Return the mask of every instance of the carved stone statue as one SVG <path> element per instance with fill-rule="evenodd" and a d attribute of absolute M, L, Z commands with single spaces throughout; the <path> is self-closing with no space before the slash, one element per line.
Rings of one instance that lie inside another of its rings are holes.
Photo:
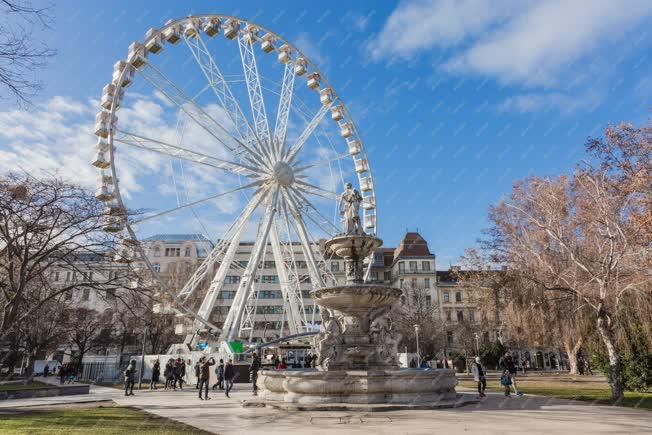
<path fill-rule="evenodd" d="M 338 202 L 338 208 L 343 218 L 343 229 L 345 235 L 364 235 L 360 219 L 360 206 L 363 198 L 357 190 L 353 188 L 351 183 L 346 183 L 344 192 L 341 195 Z"/>

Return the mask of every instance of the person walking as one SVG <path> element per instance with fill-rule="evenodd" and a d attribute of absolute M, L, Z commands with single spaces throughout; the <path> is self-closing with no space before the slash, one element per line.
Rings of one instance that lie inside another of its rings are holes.
<path fill-rule="evenodd" d="M 223 359 L 220 359 L 218 364 L 215 369 L 216 378 L 217 380 L 215 384 L 214 384 L 212 388 L 214 391 L 217 387 L 221 390 L 225 389 L 224 388 L 224 364 Z"/>
<path fill-rule="evenodd" d="M 124 373 L 125 396 L 134 396 L 133 389 L 135 381 L 136 364 L 136 360 L 133 358 Z"/>
<path fill-rule="evenodd" d="M 67 365 L 61 365 L 59 368 L 59 372 L 60 384 L 63 385 L 65 381 L 67 374 Z"/>
<path fill-rule="evenodd" d="M 157 359 L 154 363 L 152 370 L 152 374 L 150 384 L 150 390 L 156 390 L 157 384 L 159 382 L 160 374 L 160 361 Z"/>
<path fill-rule="evenodd" d="M 47 363 L 44 368 L 44 373 L 43 375 L 46 379 L 49 375 L 49 367 Z"/>
<path fill-rule="evenodd" d="M 208 389 L 210 373 L 210 366 L 214 365 L 215 361 L 212 357 L 208 359 L 204 356 L 202 356 L 199 361 L 200 365 L 199 388 L 199 398 L 202 400 L 209 400 L 208 393 Z M 202 398 L 202 389 L 204 392 L 204 398 Z"/>
<path fill-rule="evenodd" d="M 197 361 L 194 367 L 194 369 L 196 380 L 196 389 L 199 389 L 200 370 L 200 361 Z"/>
<path fill-rule="evenodd" d="M 178 376 L 179 388 L 182 389 L 184 380 L 185 380 L 186 370 L 186 365 L 185 360 L 181 359 L 179 359 L 179 365 Z"/>
<path fill-rule="evenodd" d="M 230 397 L 229 394 L 232 388 L 235 377 L 235 369 L 230 358 L 226 364 L 224 371 L 225 387 L 225 393 L 226 397 Z"/>
<path fill-rule="evenodd" d="M 258 372 L 260 368 L 260 360 L 258 354 L 254 351 L 252 361 L 250 367 L 249 366 L 250 378 L 252 385 L 253 395 L 256 396 L 258 395 L 257 378 L 258 380 Z"/>
<path fill-rule="evenodd" d="M 513 386 L 515 394 L 518 396 L 524 395 L 518 389 L 516 381 L 517 368 L 512 358 L 511 354 L 507 353 L 501 360 L 501 366 L 503 370 L 509 372 L 510 378 L 510 385 Z"/>
<path fill-rule="evenodd" d="M 512 381 L 511 374 L 508 370 L 504 370 L 502 376 L 501 374 L 500 383 L 504 389 L 504 396 L 509 398 L 510 394 L 510 385 L 512 385 Z"/>
<path fill-rule="evenodd" d="M 165 370 L 166 385 L 165 387 L 166 391 L 169 388 L 174 388 L 176 391 L 176 388 L 174 384 L 174 367 L 173 360 L 169 359 L 166 365 Z"/>
<path fill-rule="evenodd" d="M 182 362 L 181 358 L 177 358 L 174 362 L 174 372 L 173 370 L 174 378 L 174 387 L 175 391 L 178 383 L 180 389 L 182 389 L 182 385 L 183 381 L 182 376 Z"/>
<path fill-rule="evenodd" d="M 478 393 L 480 398 L 486 397 L 485 393 L 486 385 L 486 379 L 485 370 L 481 363 L 480 357 L 476 357 L 473 364 L 472 363 L 471 371 L 473 375 L 474 380 L 477 384 Z"/>

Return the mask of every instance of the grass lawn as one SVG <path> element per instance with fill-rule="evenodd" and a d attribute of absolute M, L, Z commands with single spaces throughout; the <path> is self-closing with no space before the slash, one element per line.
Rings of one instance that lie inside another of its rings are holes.
<path fill-rule="evenodd" d="M 136 433 L 140 435 L 151 434 L 206 434 L 206 432 L 178 422 L 153 415 L 136 409 L 123 407 L 107 407 L 105 408 L 91 408 L 33 411 L 12 415 L 3 415 L 0 419 L 0 433 L 5 434 L 115 434 L 122 434 Z"/>
<path fill-rule="evenodd" d="M 518 389 L 526 394 L 532 394 L 567 399 L 587 401 L 606 404 L 647 409 L 652 409 L 652 393 L 625 392 L 625 400 L 618 403 L 612 402 L 610 398 L 611 394 L 609 385 L 606 381 L 602 381 L 575 379 L 571 377 L 556 377 L 549 379 L 534 376 L 531 380 L 526 377 L 517 378 Z M 490 378 L 487 382 L 487 391 L 504 391 L 502 387 L 498 385 L 498 379 Z M 471 380 L 464 380 L 460 379 L 459 386 L 476 390 L 476 383 Z"/>
<path fill-rule="evenodd" d="M 52 387 L 49 385 L 38 381 L 34 381 L 26 384 L 18 383 L 20 384 L 0 384 L 0 391 L 14 391 L 31 390 L 47 388 Z"/>

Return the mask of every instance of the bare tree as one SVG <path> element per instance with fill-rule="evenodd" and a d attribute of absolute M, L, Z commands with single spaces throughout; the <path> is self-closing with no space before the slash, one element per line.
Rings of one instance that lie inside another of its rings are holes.
<path fill-rule="evenodd" d="M 133 279 L 134 271 L 127 267 L 123 268 L 122 273 L 98 273 L 98 268 L 112 263 L 118 238 L 114 235 L 103 231 L 105 213 L 103 204 L 82 188 L 64 182 L 55 178 L 36 179 L 28 175 L 10 175 L 0 178 L 0 340 L 4 340 L 48 304 L 63 297 L 71 300 L 76 293 L 93 291 L 101 297 L 109 299 L 122 299 L 135 292 L 147 297 L 149 290 L 142 287 L 131 288 L 127 284 Z"/>
<path fill-rule="evenodd" d="M 100 313 L 94 310 L 85 308 L 75 308 L 67 311 L 65 315 L 68 334 L 69 353 L 74 360 L 77 367 L 81 365 L 84 357 L 88 352 L 98 349 L 106 349 L 112 342 L 110 331 L 106 325 L 111 323 L 112 317 L 112 313 L 109 311 L 105 313 Z"/>
<path fill-rule="evenodd" d="M 20 1 L 0 0 L 0 13 L 2 17 L 0 23 L 0 83 L 14 98 L 19 105 L 26 105 L 34 95 L 44 86 L 34 75 L 37 70 L 43 67 L 48 59 L 55 55 L 55 51 L 42 42 L 35 39 L 34 35 L 40 30 L 48 30 L 52 21 L 51 11 L 50 7 L 40 8 L 33 7 L 29 1 Z"/>
<path fill-rule="evenodd" d="M 415 325 L 419 325 L 419 349 L 422 356 L 429 358 L 433 358 L 439 350 L 443 347 L 445 330 L 439 318 L 437 307 L 430 299 L 429 293 L 427 289 L 419 288 L 405 288 L 402 303 L 396 307 L 391 316 L 393 325 L 401 336 L 401 341 L 399 344 L 399 349 L 406 347 L 409 349 L 416 349 L 416 342 Z"/>
<path fill-rule="evenodd" d="M 646 267 L 649 262 L 649 250 L 642 238 L 643 227 L 634 223 L 630 193 L 617 187 L 604 169 L 583 168 L 577 171 L 572 177 L 546 178 L 532 178 L 516 184 L 509 201 L 494 207 L 490 215 L 505 262 L 528 279 L 546 291 L 565 296 L 581 304 L 578 308 L 587 308 L 592 311 L 595 325 L 609 358 L 610 376 L 613 400 L 623 398 L 620 358 L 616 338 L 618 308 L 625 293 L 645 299 L 650 297 L 650 276 Z"/>
<path fill-rule="evenodd" d="M 577 374 L 577 355 L 585 340 L 585 331 L 582 327 L 583 313 L 582 304 L 573 294 L 554 294 L 547 292 L 537 283 L 532 281 L 529 269 L 518 269 L 504 268 L 500 270 L 491 269 L 495 261 L 501 261 L 501 252 L 494 243 L 503 239 L 488 238 L 480 242 L 481 250 L 469 249 L 462 258 L 467 270 L 459 274 L 459 280 L 467 286 L 471 300 L 486 313 L 483 320 L 483 329 L 496 329 L 506 343 L 513 347 L 520 349 L 524 346 L 558 348 L 560 344 L 568 355 L 571 374 Z M 552 270 L 552 274 L 564 274 L 566 265 L 551 252 L 539 254 L 538 259 L 546 263 Z M 520 267 L 526 266 L 521 262 Z"/>

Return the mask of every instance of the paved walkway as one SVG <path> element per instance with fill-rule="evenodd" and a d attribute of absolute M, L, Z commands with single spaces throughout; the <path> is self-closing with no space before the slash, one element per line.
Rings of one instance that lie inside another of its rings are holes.
<path fill-rule="evenodd" d="M 120 390 L 102 387 L 92 387 L 89 396 L 69 396 L 24 400 L 7 400 L 0 404 L 0 408 L 8 408 L 79 403 L 102 400 L 113 400 L 119 405 L 136 407 L 151 413 L 176 420 L 211 432 L 223 434 L 286 434 L 297 433 L 324 434 L 336 431 L 349 434 L 370 434 L 379 435 L 450 433 L 541 433 L 550 434 L 575 432 L 592 433 L 652 433 L 652 411 L 599 405 L 533 396 L 505 398 L 498 393 L 492 393 L 480 403 L 456 409 L 420 411 L 396 411 L 376 413 L 330 412 L 285 412 L 267 408 L 242 408 L 239 401 L 251 398 L 251 394 L 243 384 L 237 385 L 230 399 L 218 392 L 211 394 L 212 401 L 200 401 L 193 386 L 182 391 L 135 391 L 135 396 L 125 397 Z"/>

